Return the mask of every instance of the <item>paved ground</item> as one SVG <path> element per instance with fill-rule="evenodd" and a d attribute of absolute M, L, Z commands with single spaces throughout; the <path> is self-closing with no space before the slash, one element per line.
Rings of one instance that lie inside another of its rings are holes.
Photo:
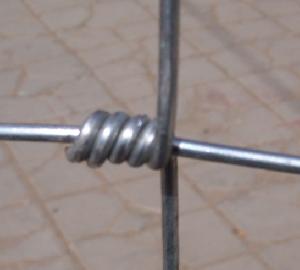
<path fill-rule="evenodd" d="M 122 110 L 132 113 L 145 112 L 154 115 L 155 110 L 157 67 L 157 36 L 158 0 L 1 0 L 0 8 L 0 121 L 63 123 L 78 123 L 95 109 Z M 1 143 L 0 151 L 0 270 L 42 270 L 161 269 L 161 244 L 159 183 L 157 175 L 146 168 L 134 170 L 127 167 L 106 165 L 100 170 L 90 170 L 84 165 L 70 165 L 65 161 L 63 147 L 59 145 L 20 143 Z M 182 0 L 182 21 L 180 95 L 177 126 L 177 134 L 209 141 L 251 146 L 300 154 L 300 0 Z M 225 270 L 298 270 L 300 266 L 300 184 L 299 177 L 200 162 L 181 160 L 180 167 L 181 257 L 182 269 Z"/>

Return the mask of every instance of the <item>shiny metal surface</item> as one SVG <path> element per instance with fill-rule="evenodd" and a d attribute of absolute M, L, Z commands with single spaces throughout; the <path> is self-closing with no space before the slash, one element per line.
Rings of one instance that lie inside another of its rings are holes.
<path fill-rule="evenodd" d="M 178 165 L 177 159 L 174 155 L 169 161 L 164 169 L 161 170 L 161 183 L 162 205 L 162 217 L 163 239 L 163 270 L 175 270 L 179 269 L 179 262 L 180 264 L 179 255 L 179 214 L 178 181 Z"/>
<path fill-rule="evenodd" d="M 154 153 L 153 168 L 162 168 L 160 173 L 161 177 L 162 211 L 162 222 L 163 252 L 163 270 L 179 270 L 179 245 L 178 228 L 179 224 L 178 215 L 179 200 L 178 195 L 178 178 L 177 157 L 172 155 L 172 144 L 174 135 L 177 101 L 178 62 L 179 30 L 179 0 L 160 0 L 160 44 L 159 89 L 157 111 L 157 131 L 158 135 Z"/>
<path fill-rule="evenodd" d="M 150 165 L 150 161 L 153 156 L 154 148 L 157 139 L 156 126 L 156 122 L 143 115 L 136 116 L 131 118 L 126 114 L 122 112 L 111 114 L 101 111 L 97 111 L 90 116 L 85 122 L 82 127 L 79 136 L 75 139 L 73 144 L 67 148 L 66 154 L 69 161 L 76 162 L 87 161 L 88 166 L 93 167 L 100 167 L 107 159 L 114 163 L 120 163 L 126 161 L 133 167 L 138 167 L 146 163 Z"/>
<path fill-rule="evenodd" d="M 260 150 L 209 143 L 195 140 L 189 140 L 181 138 L 174 138 L 172 144 L 172 153 L 176 156 L 209 161 L 256 168 L 299 174 L 300 172 L 300 156 L 291 155 L 267 151 L 260 151 Z M 24 124 L 0 124 L 0 140 L 17 141 L 30 141 L 45 142 L 68 143 L 72 143 L 79 138 L 80 131 L 85 129 L 79 126 L 73 125 Z M 118 146 L 119 151 L 115 150 L 114 155 L 118 152 L 120 153 L 121 157 L 115 157 L 118 161 L 122 160 L 123 151 L 127 152 L 131 143 L 124 143 L 123 146 L 128 145 L 123 150 Z M 130 122 L 129 128 L 133 133 L 133 122 Z M 143 144 L 142 140 L 137 142 Z M 88 130 L 83 132 L 89 132 L 89 128 Z"/>
<path fill-rule="evenodd" d="M 160 0 L 160 38 L 159 45 L 160 49 L 159 66 L 159 89 L 157 105 L 158 140 L 156 146 L 154 159 L 152 161 L 152 168 L 162 168 L 167 162 L 171 153 L 171 145 L 175 123 L 177 96 L 178 59 L 179 21 L 179 0 Z"/>
<path fill-rule="evenodd" d="M 176 138 L 173 142 L 173 148 L 174 154 L 183 157 L 224 163 L 255 168 L 299 174 L 300 172 L 300 156 L 286 155 L 284 154 L 245 148 L 208 143 L 197 141 Z"/>
<path fill-rule="evenodd" d="M 37 141 L 67 143 L 66 156 L 70 162 L 81 162 L 86 161 L 89 167 L 99 167 L 107 160 L 116 164 L 127 161 L 130 166 L 137 167 L 147 164 L 150 168 L 160 170 L 162 205 L 163 269 L 168 270 L 179 270 L 179 214 L 178 181 L 178 165 L 177 156 L 201 160 L 290 173 L 300 174 L 300 156 L 293 156 L 284 154 L 210 143 L 180 138 L 174 136 L 177 101 L 179 34 L 180 0 L 160 0 L 160 45 L 159 72 L 159 91 L 157 105 L 157 119 L 150 119 L 145 115 L 139 115 L 132 117 L 122 112 L 110 113 L 102 111 L 97 111 L 88 117 L 82 126 L 22 124 L 0 124 L 0 140 L 25 141 Z"/>
<path fill-rule="evenodd" d="M 38 124 L 12 124 L 0 123 L 0 140 L 17 141 L 34 141 L 64 143 L 70 143 L 74 141 L 78 137 L 80 133 L 80 126 L 64 125 L 60 125 Z"/>

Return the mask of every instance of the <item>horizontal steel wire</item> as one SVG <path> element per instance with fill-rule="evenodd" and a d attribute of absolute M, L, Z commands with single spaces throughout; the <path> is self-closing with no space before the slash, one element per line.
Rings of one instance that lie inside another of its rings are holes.
<path fill-rule="evenodd" d="M 291 155 L 266 151 L 262 151 L 258 150 L 239 147 L 228 146 L 220 144 L 215 144 L 193 140 L 189 140 L 181 138 L 175 138 L 172 145 L 173 155 L 189 158 L 237 165 L 256 168 L 260 168 L 274 171 L 278 171 L 299 174 L 300 172 L 300 156 Z M 27 141 L 40 141 L 47 142 L 72 143 L 77 139 L 80 133 L 81 127 L 73 125 L 59 125 L 37 124 L 0 124 L 0 140 Z"/>

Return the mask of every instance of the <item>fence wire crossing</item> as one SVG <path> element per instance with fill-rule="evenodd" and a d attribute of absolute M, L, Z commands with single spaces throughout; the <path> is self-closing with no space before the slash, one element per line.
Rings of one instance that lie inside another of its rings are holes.
<path fill-rule="evenodd" d="M 67 159 L 72 162 L 79 162 L 86 161 L 89 167 L 100 167 L 106 160 L 118 164 L 126 161 L 131 167 L 139 167 L 145 164 L 155 170 L 160 170 L 162 202 L 163 250 L 163 270 L 179 270 L 178 202 L 178 174 L 177 157 L 183 157 L 255 168 L 298 174 L 300 173 L 300 157 L 298 156 L 205 142 L 176 137 L 174 133 L 176 113 L 177 95 L 178 61 L 180 10 L 180 0 L 160 0 L 160 40 L 159 75 L 158 84 L 159 92 L 157 102 L 157 119 L 151 119 L 145 115 L 130 116 L 123 112 L 110 113 L 99 110 L 90 115 L 81 126 L 73 125 L 25 124 L 0 123 L 0 140 L 23 141 L 35 141 L 64 143 L 69 145 L 66 152 Z"/>

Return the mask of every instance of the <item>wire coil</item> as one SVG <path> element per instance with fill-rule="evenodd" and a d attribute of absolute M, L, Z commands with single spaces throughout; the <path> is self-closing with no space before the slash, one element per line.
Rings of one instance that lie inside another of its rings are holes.
<path fill-rule="evenodd" d="M 121 112 L 117 112 L 112 114 L 102 111 L 97 111 L 88 117 L 82 126 L 80 134 L 73 144 L 66 149 L 66 155 L 69 161 L 74 162 L 79 162 L 86 161 L 89 167 L 100 167 L 107 159 L 113 163 L 121 163 L 127 161 L 131 167 L 138 167 L 147 163 L 150 168 L 155 168 L 155 144 L 157 140 L 157 124 L 155 120 L 151 120 L 145 115 L 141 115 L 130 117 L 125 113 Z"/>

